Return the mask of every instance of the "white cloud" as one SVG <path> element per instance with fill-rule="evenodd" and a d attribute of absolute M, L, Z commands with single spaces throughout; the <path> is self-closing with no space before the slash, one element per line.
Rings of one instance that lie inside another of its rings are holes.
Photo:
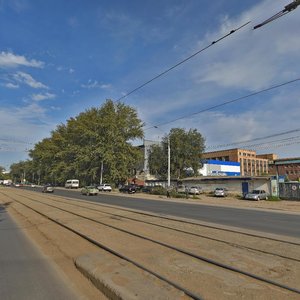
<path fill-rule="evenodd" d="M 32 100 L 36 101 L 40 101 L 48 99 L 52 99 L 56 97 L 56 95 L 51 93 L 47 93 L 49 92 L 41 94 L 35 94 L 31 95 Z"/>
<path fill-rule="evenodd" d="M 300 45 L 299 32 L 295 29 L 300 27 L 300 8 L 289 14 L 257 30 L 252 30 L 253 26 L 266 19 L 284 7 L 284 1 L 276 1 L 265 0 L 246 12 L 235 18 L 223 17 L 222 24 L 215 32 L 210 32 L 201 40 L 194 44 L 191 50 L 182 57 L 187 57 L 233 29 L 250 20 L 254 21 L 249 26 L 233 34 L 194 58 L 189 62 L 168 74 L 168 78 L 156 82 L 156 94 L 149 96 L 149 90 L 140 92 L 144 99 L 142 105 L 138 102 L 140 112 L 148 127 L 179 118 L 174 122 L 161 127 L 167 133 L 171 127 L 196 128 L 207 138 L 207 145 L 219 145 L 252 139 L 286 131 L 292 129 L 299 128 L 300 101 L 299 96 L 299 81 L 262 94 L 199 114 L 193 116 L 193 113 L 252 93 L 269 87 L 295 79 L 300 77 Z M 283 157 L 299 156 L 299 145 L 295 144 L 285 147 L 281 145 L 277 148 L 262 149 L 259 153 L 274 152 Z M 158 132 L 152 129 L 146 132 L 146 138 L 157 137 Z M 174 88 L 164 88 L 171 80 Z M 183 119 L 179 119 L 186 115 L 191 115 Z M 181 78 L 181 82 L 177 82 L 177 78 Z"/>
<path fill-rule="evenodd" d="M 256 90 L 287 79 L 285 76 L 287 68 L 290 72 L 298 72 L 300 65 L 300 48 L 299 33 L 292 28 L 299 28 L 300 24 L 299 11 L 287 15 L 259 29 L 251 30 L 256 23 L 256 21 L 252 23 L 246 28 L 242 29 L 223 41 L 211 48 L 209 52 L 205 56 L 205 60 L 200 57 L 194 66 L 199 68 L 193 71 L 193 78 L 198 84 L 207 83 L 211 83 L 224 88 L 240 88 L 248 90 Z M 196 46 L 207 44 L 216 37 L 226 33 L 250 20 L 255 20 L 256 16 L 261 14 L 261 11 L 270 16 L 276 10 L 279 5 L 266 0 L 234 19 L 227 18 L 225 22 L 218 31 L 211 33 L 203 40 L 198 42 Z M 264 20 L 268 16 L 261 16 L 260 21 Z M 263 10 L 267 3 L 270 9 Z"/>
<path fill-rule="evenodd" d="M 103 84 L 97 83 L 99 82 L 95 80 L 93 81 L 90 79 L 89 79 L 87 84 L 82 84 L 81 87 L 84 88 L 91 89 L 95 88 L 106 89 L 111 88 L 111 85 L 109 84 Z"/>
<path fill-rule="evenodd" d="M 23 83 L 31 87 L 36 89 L 38 88 L 42 88 L 47 89 L 48 87 L 40 82 L 37 81 L 29 74 L 19 71 L 13 76 L 16 81 Z"/>
<path fill-rule="evenodd" d="M 24 56 L 18 55 L 16 55 L 11 52 L 6 52 L 2 51 L 1 53 L 0 51 L 0 68 L 5 68 L 23 66 L 39 68 L 42 68 L 44 65 L 44 63 L 35 59 L 29 60 Z"/>
<path fill-rule="evenodd" d="M 3 137 L 6 133 L 9 137 L 11 141 L 12 138 L 15 139 L 26 140 L 27 138 L 31 139 L 33 137 L 32 133 L 34 132 L 34 138 L 38 139 L 41 133 L 45 134 L 50 131 L 53 126 L 48 124 L 44 121 L 46 120 L 45 109 L 34 103 L 29 105 L 15 108 L 11 109 L 5 108 L 0 108 L 0 117 L 1 137 Z"/>
<path fill-rule="evenodd" d="M 15 89 L 19 88 L 19 85 L 17 84 L 11 83 L 7 83 L 3 85 L 6 86 L 4 87 L 11 89 Z"/>

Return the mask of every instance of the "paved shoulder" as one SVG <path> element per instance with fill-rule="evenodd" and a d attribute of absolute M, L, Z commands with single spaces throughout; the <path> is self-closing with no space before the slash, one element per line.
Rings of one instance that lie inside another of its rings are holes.
<path fill-rule="evenodd" d="M 8 299 L 12 300 L 17 299 L 43 299 L 47 300 L 58 299 L 78 299 L 71 289 L 54 268 L 43 254 L 39 252 L 35 246 L 22 232 L 22 231 L 7 213 L 4 206 L 0 204 L 0 294 L 0 299 L 4 300 Z"/>

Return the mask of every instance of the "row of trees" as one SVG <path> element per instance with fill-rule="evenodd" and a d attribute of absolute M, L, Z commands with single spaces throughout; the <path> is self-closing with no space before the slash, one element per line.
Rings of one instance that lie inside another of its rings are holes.
<path fill-rule="evenodd" d="M 135 109 L 120 102 L 116 103 L 108 99 L 100 108 L 92 108 L 80 113 L 77 117 L 69 119 L 66 124 L 61 124 L 52 132 L 50 137 L 42 140 L 29 152 L 30 159 L 11 165 L 11 177 L 16 181 L 26 180 L 31 182 L 40 183 L 51 182 L 55 184 L 62 184 L 68 179 L 75 178 L 80 180 L 82 184 L 98 183 L 103 174 L 103 181 L 117 184 L 125 182 L 128 177 L 133 175 L 132 172 L 143 158 L 140 149 L 131 143 L 136 139 L 142 139 L 144 135 L 143 129 L 144 123 L 139 119 Z M 204 140 L 198 130 L 191 130 L 187 132 L 183 129 L 171 129 L 169 134 L 164 137 L 161 146 L 155 146 L 151 149 L 149 159 L 151 172 L 161 177 L 166 177 L 167 163 L 167 143 L 170 138 L 171 150 L 171 171 L 172 177 L 179 178 L 183 176 L 186 169 L 191 167 L 195 172 L 199 166 L 199 156 L 204 148 Z"/>

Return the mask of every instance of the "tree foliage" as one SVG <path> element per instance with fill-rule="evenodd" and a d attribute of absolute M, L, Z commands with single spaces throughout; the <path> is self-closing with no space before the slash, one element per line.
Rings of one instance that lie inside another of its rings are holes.
<path fill-rule="evenodd" d="M 120 102 L 115 103 L 111 100 L 107 100 L 100 108 L 91 108 L 68 120 L 66 124 L 61 124 L 57 126 L 56 130 L 52 131 L 50 137 L 44 139 L 35 145 L 34 149 L 29 152 L 31 160 L 27 167 L 31 173 L 35 174 L 34 179 L 38 178 L 43 182 L 51 182 L 59 184 L 63 184 L 67 179 L 76 178 L 80 180 L 83 184 L 87 184 L 99 182 L 101 167 L 103 162 L 103 179 L 108 182 L 113 183 L 118 183 L 127 179 L 137 159 L 139 159 L 140 151 L 131 144 L 133 140 L 139 138 L 143 138 L 143 123 L 138 117 L 135 109 Z M 24 162 L 20 162 L 19 165 L 23 166 Z"/>
<path fill-rule="evenodd" d="M 204 151 L 205 147 L 205 141 L 201 134 L 195 129 L 190 129 L 188 132 L 181 128 L 172 128 L 170 133 L 164 136 L 162 141 L 161 146 L 155 145 L 151 146 L 149 157 L 149 166 L 151 174 L 159 176 L 162 178 L 167 178 L 168 160 L 168 142 L 170 142 L 170 162 L 171 177 L 179 179 L 185 176 L 188 169 L 192 169 L 193 173 L 197 175 L 198 171 L 201 166 L 201 155 Z"/>

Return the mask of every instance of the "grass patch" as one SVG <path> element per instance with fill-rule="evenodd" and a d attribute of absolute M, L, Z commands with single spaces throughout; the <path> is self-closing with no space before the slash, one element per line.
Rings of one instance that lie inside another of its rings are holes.
<path fill-rule="evenodd" d="M 269 196 L 267 200 L 265 201 L 281 201 L 281 199 L 279 197 L 275 196 Z"/>

